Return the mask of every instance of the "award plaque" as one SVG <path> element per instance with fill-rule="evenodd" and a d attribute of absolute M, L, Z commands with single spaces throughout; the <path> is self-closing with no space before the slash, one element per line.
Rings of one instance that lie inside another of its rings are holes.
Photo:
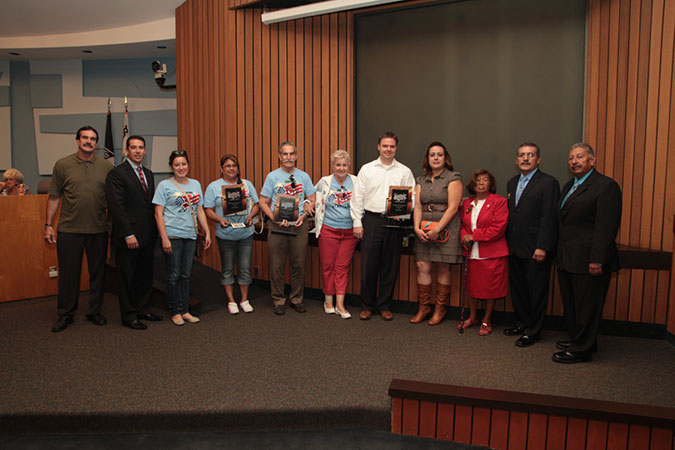
<path fill-rule="evenodd" d="M 279 194 L 276 199 L 276 203 L 274 213 L 274 221 L 279 223 L 285 220 L 292 222 L 298 221 L 299 213 L 299 197 L 285 194 Z"/>
<path fill-rule="evenodd" d="M 239 184 L 235 185 L 222 185 L 222 197 L 223 215 L 225 216 L 240 215 L 246 215 L 247 211 L 246 196 L 244 186 L 243 184 Z"/>
<path fill-rule="evenodd" d="M 412 187 L 408 186 L 391 186 L 389 189 L 389 197 L 388 195 L 385 211 L 385 216 L 389 217 L 400 216 L 410 214 L 412 206 Z"/>

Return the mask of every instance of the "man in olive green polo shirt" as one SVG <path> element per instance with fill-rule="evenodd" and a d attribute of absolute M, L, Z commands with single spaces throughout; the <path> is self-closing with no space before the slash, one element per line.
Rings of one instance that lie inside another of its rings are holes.
<path fill-rule="evenodd" d="M 88 308 L 86 312 L 87 320 L 99 326 L 105 325 L 107 321 L 100 313 L 103 297 L 104 274 L 108 240 L 107 205 L 104 189 L 107 174 L 112 169 L 112 165 L 94 154 L 98 138 L 98 132 L 91 126 L 84 126 L 78 130 L 76 136 L 77 152 L 58 160 L 54 167 L 47 205 L 44 238 L 47 243 L 52 244 L 56 243 L 59 275 L 57 309 L 59 318 L 52 328 L 53 333 L 62 331 L 71 324 L 78 305 L 80 278 L 83 252 L 86 251 L 90 281 L 90 291 Z M 58 240 L 52 224 L 60 203 L 61 209 L 58 225 Z"/>

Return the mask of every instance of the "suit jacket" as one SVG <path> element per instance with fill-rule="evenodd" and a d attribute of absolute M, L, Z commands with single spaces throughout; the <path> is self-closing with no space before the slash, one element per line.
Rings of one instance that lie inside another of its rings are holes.
<path fill-rule="evenodd" d="M 557 255 L 557 268 L 573 273 L 588 274 L 590 263 L 602 264 L 604 272 L 618 271 L 619 267 L 618 253 L 615 241 L 621 221 L 622 199 L 620 187 L 614 180 L 594 170 L 588 177 L 565 202 L 562 208 L 558 207 L 559 229 L 559 237 Z M 564 186 L 561 196 L 561 202 L 573 185 L 574 178 Z"/>
<path fill-rule="evenodd" d="M 536 248 L 544 250 L 549 254 L 554 253 L 556 244 L 558 220 L 557 216 L 560 194 L 560 187 L 557 180 L 539 169 L 534 173 L 521 195 L 520 200 L 516 206 L 516 193 L 520 177 L 519 174 L 507 182 L 509 221 L 507 231 L 507 241 L 510 254 L 525 259 L 531 259 Z"/>
<path fill-rule="evenodd" d="M 473 207 L 472 203 L 476 197 L 472 197 L 464 200 L 460 209 L 461 214 L 462 224 L 460 231 L 460 239 L 467 235 L 473 235 L 474 242 L 479 242 L 479 257 L 484 258 L 492 258 L 508 256 L 508 249 L 505 237 L 508 219 L 508 209 L 506 199 L 498 195 L 490 193 L 487 197 L 478 216 L 476 229 L 472 232 L 471 227 L 471 211 Z M 468 255 L 465 248 L 464 253 Z"/>
<path fill-rule="evenodd" d="M 147 245 L 154 245 L 157 235 L 157 229 L 154 214 L 154 207 L 152 200 L 155 189 L 153 172 L 143 166 L 143 171 L 148 189 L 147 196 L 138 177 L 129 162 L 124 162 L 110 171 L 107 177 L 105 187 L 109 210 L 113 220 L 111 243 L 117 247 L 126 247 L 125 237 L 134 235 L 138 241 L 140 247 Z"/>

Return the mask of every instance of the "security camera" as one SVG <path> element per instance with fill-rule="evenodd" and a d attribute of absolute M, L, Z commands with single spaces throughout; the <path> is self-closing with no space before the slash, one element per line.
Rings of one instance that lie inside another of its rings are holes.
<path fill-rule="evenodd" d="M 171 90 L 175 89 L 175 85 L 171 86 L 165 86 L 167 75 L 167 69 L 166 64 L 163 64 L 159 61 L 156 60 L 152 62 L 152 69 L 154 73 L 155 83 L 162 89 Z"/>

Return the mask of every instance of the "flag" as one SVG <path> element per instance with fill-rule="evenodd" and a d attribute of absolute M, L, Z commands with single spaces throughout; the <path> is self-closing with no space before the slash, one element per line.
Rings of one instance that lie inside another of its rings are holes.
<path fill-rule="evenodd" d="M 128 111 L 125 106 L 125 110 L 123 122 L 123 131 L 122 142 L 123 158 L 125 159 L 127 155 L 127 150 L 126 152 L 127 147 L 126 145 L 129 134 L 128 115 Z"/>
<path fill-rule="evenodd" d="M 114 148 L 112 131 L 111 118 L 111 113 L 110 108 L 107 113 L 106 120 L 105 142 L 104 151 L 104 159 L 114 158 Z"/>

